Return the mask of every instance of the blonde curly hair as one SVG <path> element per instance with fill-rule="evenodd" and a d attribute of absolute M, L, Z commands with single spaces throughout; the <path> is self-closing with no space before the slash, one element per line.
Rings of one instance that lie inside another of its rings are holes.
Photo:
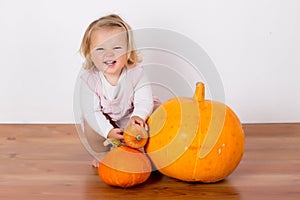
<path fill-rule="evenodd" d="M 127 33 L 127 45 L 128 49 L 127 54 L 127 58 L 126 67 L 129 66 L 133 66 L 140 62 L 141 62 L 141 58 L 138 56 L 138 52 L 136 50 L 131 27 L 119 16 L 115 14 L 112 14 L 105 16 L 98 19 L 94 21 L 90 24 L 86 30 L 80 46 L 80 53 L 84 56 L 85 60 L 85 62 L 83 66 L 84 69 L 89 70 L 97 70 L 91 58 L 91 48 L 90 46 L 91 40 L 92 31 L 100 29 L 104 27 L 121 28 Z"/>

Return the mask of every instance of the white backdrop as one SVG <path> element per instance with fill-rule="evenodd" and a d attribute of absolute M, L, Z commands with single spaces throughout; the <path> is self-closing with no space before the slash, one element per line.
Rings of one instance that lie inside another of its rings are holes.
<path fill-rule="evenodd" d="M 300 122 L 300 1 L 296 0 L 229 0 L 225 1 L 207 0 L 194 1 L 190 0 L 154 0 L 150 1 L 130 0 L 80 0 L 76 1 L 68 0 L 0 0 L 0 56 L 1 60 L 0 69 L 0 123 L 73 123 L 73 95 L 76 78 L 81 66 L 82 60 L 78 52 L 83 32 L 91 21 L 101 16 L 112 13 L 117 13 L 127 21 L 134 29 L 154 27 L 172 30 L 185 35 L 200 45 L 213 61 L 222 79 L 226 97 L 226 102 L 237 114 L 243 123 L 290 122 Z"/>

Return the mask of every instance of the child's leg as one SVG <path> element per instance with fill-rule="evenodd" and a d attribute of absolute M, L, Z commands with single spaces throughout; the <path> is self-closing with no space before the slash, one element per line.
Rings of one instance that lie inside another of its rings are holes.
<path fill-rule="evenodd" d="M 92 164 L 94 167 L 98 167 L 99 163 L 98 161 L 102 160 L 103 156 L 110 150 L 110 147 L 107 147 L 103 145 L 103 143 L 106 139 L 93 130 L 85 120 L 84 121 L 84 133 L 86 137 L 88 143 L 91 148 L 96 154 L 97 156 L 92 163 Z"/>

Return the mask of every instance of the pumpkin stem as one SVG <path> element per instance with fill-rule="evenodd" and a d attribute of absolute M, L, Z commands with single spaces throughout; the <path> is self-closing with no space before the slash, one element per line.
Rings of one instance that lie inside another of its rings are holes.
<path fill-rule="evenodd" d="M 142 137 L 139 133 L 136 137 L 136 140 L 139 141 L 143 138 Z"/>
<path fill-rule="evenodd" d="M 121 144 L 121 142 L 117 139 L 113 138 L 110 138 L 106 139 L 103 143 L 104 146 L 112 145 L 113 148 L 116 148 L 120 146 Z"/>
<path fill-rule="evenodd" d="M 193 98 L 199 102 L 202 101 L 204 101 L 205 95 L 205 90 L 204 83 L 200 82 L 197 82 L 196 85 L 196 89 L 194 95 L 194 97 Z"/>

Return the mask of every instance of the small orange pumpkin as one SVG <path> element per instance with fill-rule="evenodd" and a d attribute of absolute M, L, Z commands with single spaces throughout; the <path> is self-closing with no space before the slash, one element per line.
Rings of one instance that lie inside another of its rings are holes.
<path fill-rule="evenodd" d="M 244 133 L 239 119 L 229 107 L 222 103 L 209 100 L 204 100 L 204 83 L 198 84 L 193 98 L 185 98 L 183 97 L 170 99 L 161 105 L 150 117 L 148 121 L 149 129 L 149 140 L 145 148 L 148 155 L 158 170 L 162 173 L 168 176 L 185 181 L 216 182 L 223 179 L 233 172 L 238 165 L 243 155 L 244 149 Z"/>
<path fill-rule="evenodd" d="M 143 153 L 139 150 L 135 149 L 125 146 L 120 146 L 113 149 L 106 154 L 100 163 L 98 169 L 98 174 L 102 181 L 109 185 L 114 186 L 125 188 L 131 187 L 135 185 L 140 184 L 144 182 L 148 179 L 150 175 L 152 170 L 150 161 L 148 157 Z"/>
<path fill-rule="evenodd" d="M 146 130 L 142 126 L 135 124 L 131 124 L 126 127 L 125 128 L 123 134 L 124 142 L 125 142 L 127 146 L 138 149 L 144 147 L 147 142 L 148 138 L 148 134 Z"/>

